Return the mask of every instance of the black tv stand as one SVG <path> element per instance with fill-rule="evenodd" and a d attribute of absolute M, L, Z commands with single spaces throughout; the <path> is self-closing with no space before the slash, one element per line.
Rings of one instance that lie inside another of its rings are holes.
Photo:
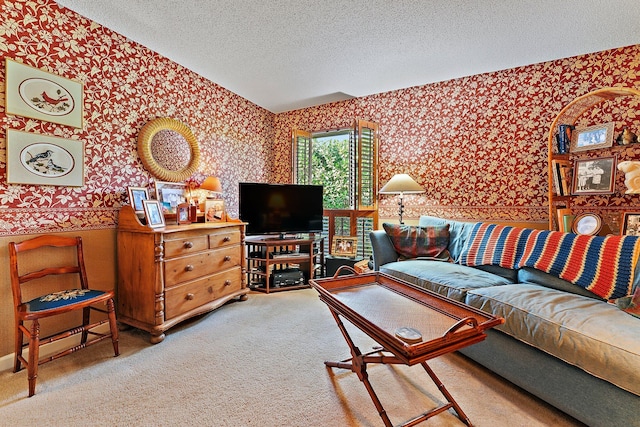
<path fill-rule="evenodd" d="M 276 235 L 272 235 L 262 236 L 262 240 L 268 241 L 272 241 L 277 240 L 275 241 L 290 240 L 297 240 L 304 239 L 313 238 L 314 234 L 295 234 L 281 233 L 283 234 Z"/>
<path fill-rule="evenodd" d="M 284 239 L 280 239 L 275 236 L 247 236 L 245 240 L 247 248 L 247 283 L 252 290 L 268 293 L 278 291 L 297 289 L 308 287 L 308 280 L 314 278 L 323 276 L 324 264 L 324 242 L 321 235 L 306 235 L 288 236 Z M 279 272 L 288 271 L 292 269 L 301 270 L 304 275 L 304 283 L 288 286 L 276 286 L 272 279 L 272 275 Z"/>

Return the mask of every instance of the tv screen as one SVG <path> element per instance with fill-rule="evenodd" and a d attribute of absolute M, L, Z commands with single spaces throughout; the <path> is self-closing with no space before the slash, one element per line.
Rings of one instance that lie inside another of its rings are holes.
<path fill-rule="evenodd" d="M 246 230 L 246 235 L 287 234 L 321 232 L 323 227 L 323 187 L 318 185 L 275 184 L 258 183 L 239 183 L 239 215 L 241 220 L 248 223 Z"/>

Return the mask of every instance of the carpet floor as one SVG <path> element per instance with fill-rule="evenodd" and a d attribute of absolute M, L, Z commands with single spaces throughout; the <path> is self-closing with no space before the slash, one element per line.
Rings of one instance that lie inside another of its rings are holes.
<path fill-rule="evenodd" d="M 103 426 L 307 426 L 371 427 L 384 425 L 363 385 L 351 371 L 325 368 L 323 361 L 346 359 L 349 355 L 348 348 L 329 311 L 312 288 L 271 294 L 251 293 L 247 301 L 230 303 L 210 313 L 190 320 L 170 330 L 162 344 L 150 345 L 147 333 L 132 329 L 120 333 L 120 357 L 114 358 L 110 342 L 105 342 L 40 367 L 36 395 L 28 399 L 26 370 L 15 374 L 10 371 L 0 372 L 0 424 L 16 426 L 61 426 L 80 425 Z M 428 362 L 475 426 L 548 426 L 567 427 L 581 424 L 455 352 Z M 420 366 L 368 365 L 369 378 L 392 422 L 397 425 L 441 403 L 444 399 Z M 461 422 L 450 409 L 421 424 L 432 426 L 462 426 Z M 355 342 L 363 352 L 370 350 L 375 343 L 355 329 L 349 327 Z"/>

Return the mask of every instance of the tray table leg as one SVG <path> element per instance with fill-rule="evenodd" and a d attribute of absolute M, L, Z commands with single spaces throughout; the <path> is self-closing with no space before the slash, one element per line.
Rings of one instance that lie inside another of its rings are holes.
<path fill-rule="evenodd" d="M 325 361 L 325 365 L 328 367 L 337 367 L 343 369 L 348 369 L 357 374 L 359 380 L 363 383 L 384 423 L 385 427 L 392 427 L 393 425 L 375 392 L 368 378 L 368 374 L 366 370 L 366 363 L 362 354 L 358 347 L 354 343 L 343 324 L 336 313 L 331 310 L 331 312 L 350 349 L 352 357 L 346 361 L 337 362 Z M 349 364 L 348 360 L 352 360 Z"/>
<path fill-rule="evenodd" d="M 449 403 L 449 405 L 445 405 L 446 409 L 453 407 L 461 421 L 462 421 L 468 426 L 472 426 L 470 419 L 465 414 L 449 392 L 444 385 L 436 375 L 434 371 L 430 368 L 426 362 L 422 362 L 421 364 L 438 388 L 443 395 Z"/>
<path fill-rule="evenodd" d="M 327 367 L 334 368 L 346 369 L 356 373 L 359 379 L 363 383 L 384 423 L 385 427 L 391 427 L 393 426 L 385 410 L 375 392 L 368 378 L 368 374 L 366 370 L 367 362 L 373 363 L 390 364 L 398 364 L 403 363 L 394 356 L 383 356 L 384 348 L 382 347 L 377 348 L 370 352 L 363 355 L 360 350 L 352 340 L 338 314 L 332 310 L 330 310 L 339 328 L 349 347 L 352 357 L 339 362 L 329 361 L 324 362 Z M 434 372 L 424 360 L 421 364 L 439 390 L 446 399 L 448 403 L 440 406 L 424 413 L 400 425 L 400 427 L 407 427 L 414 426 L 422 422 L 451 408 L 453 408 L 461 421 L 468 426 L 472 427 L 472 423 Z M 370 355 L 375 353 L 381 353 L 376 357 Z"/>

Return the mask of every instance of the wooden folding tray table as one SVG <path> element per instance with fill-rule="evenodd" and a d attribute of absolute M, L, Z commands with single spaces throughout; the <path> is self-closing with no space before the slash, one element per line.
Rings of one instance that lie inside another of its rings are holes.
<path fill-rule="evenodd" d="M 411 284 L 380 272 L 358 274 L 351 267 L 345 266 L 338 269 L 332 278 L 316 279 L 310 281 L 311 286 L 318 291 L 320 298 L 329 308 L 350 349 L 351 358 L 338 362 L 325 361 L 325 366 L 348 369 L 357 374 L 367 390 L 386 427 L 392 425 L 368 378 L 366 364 L 371 363 L 414 365 L 420 363 L 446 399 L 447 403 L 426 412 L 400 425 L 413 426 L 452 407 L 465 424 L 471 426 L 471 422 L 426 362 L 428 360 L 482 341 L 486 338 L 485 330 L 503 323 L 503 319 Z M 344 318 L 377 342 L 382 348 L 363 354 L 350 337 L 340 317 Z M 354 275 L 338 275 L 345 268 Z"/>

